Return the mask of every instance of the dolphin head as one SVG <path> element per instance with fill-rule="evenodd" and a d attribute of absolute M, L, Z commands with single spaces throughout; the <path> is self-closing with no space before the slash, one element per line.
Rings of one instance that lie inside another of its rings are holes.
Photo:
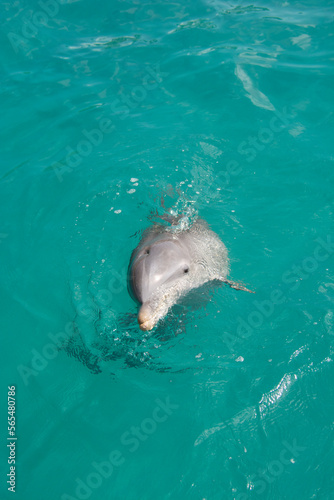
<path fill-rule="evenodd" d="M 164 316 L 182 290 L 187 287 L 187 280 L 191 271 L 191 265 L 190 256 L 186 245 L 175 236 L 164 233 L 164 235 L 160 235 L 152 241 L 145 241 L 144 244 L 139 246 L 131 259 L 129 269 L 129 289 L 135 299 L 142 304 L 138 314 L 138 321 L 139 325 L 142 330 L 150 330 L 156 325 L 160 318 Z"/>

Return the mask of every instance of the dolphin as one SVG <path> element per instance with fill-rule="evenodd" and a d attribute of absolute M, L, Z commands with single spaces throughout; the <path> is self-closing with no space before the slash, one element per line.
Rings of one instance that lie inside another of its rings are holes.
<path fill-rule="evenodd" d="M 227 249 L 217 234 L 211 230 L 205 221 L 198 218 L 190 227 L 180 224 L 174 223 L 170 226 L 157 223 L 145 230 L 137 247 L 133 250 L 128 267 L 128 290 L 133 299 L 139 303 L 138 321 L 140 329 L 145 331 L 153 329 L 179 299 L 192 290 L 212 281 L 225 283 L 233 288 L 253 293 L 241 284 L 227 279 L 229 271 L 229 262 Z"/>

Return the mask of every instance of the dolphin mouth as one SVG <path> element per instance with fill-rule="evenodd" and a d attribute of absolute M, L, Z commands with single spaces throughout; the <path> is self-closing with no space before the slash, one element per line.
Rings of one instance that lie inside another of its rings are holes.
<path fill-rule="evenodd" d="M 141 323 L 138 321 L 140 329 L 143 331 L 149 331 L 153 329 L 155 325 L 153 323 L 151 320 L 150 320 Z"/>
<path fill-rule="evenodd" d="M 153 329 L 156 323 L 156 321 L 154 321 L 153 315 L 151 309 L 148 304 L 143 304 L 140 309 L 138 315 L 138 322 L 140 329 L 144 331 L 148 331 Z"/>

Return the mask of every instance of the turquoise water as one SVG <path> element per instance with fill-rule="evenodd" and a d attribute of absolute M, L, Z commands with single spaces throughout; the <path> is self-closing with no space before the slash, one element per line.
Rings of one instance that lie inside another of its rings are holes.
<path fill-rule="evenodd" d="M 218 0 L 171 2 L 19 1 L 1 4 L 1 225 L 0 229 L 2 330 L 1 461 L 1 497 L 22 500 L 72 499 L 161 500 L 332 499 L 333 495 L 333 325 L 334 321 L 333 224 L 333 5 L 329 2 L 223 2 Z M 130 255 L 153 212 L 163 214 L 163 207 L 205 219 L 226 244 L 231 261 L 230 279 L 240 280 L 257 293 L 252 295 L 225 287 L 213 291 L 210 301 L 198 309 L 187 305 L 174 309 L 154 331 L 143 334 L 136 325 L 136 305 L 127 293 L 126 272 Z M 7 490 L 8 458 L 6 386 L 16 386 L 16 496 Z"/>

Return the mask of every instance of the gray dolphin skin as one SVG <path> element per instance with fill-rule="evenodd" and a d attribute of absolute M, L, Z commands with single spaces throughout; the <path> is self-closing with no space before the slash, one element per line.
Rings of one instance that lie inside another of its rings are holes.
<path fill-rule="evenodd" d="M 168 226 L 160 224 L 156 224 L 144 231 L 141 241 L 131 255 L 128 271 L 128 287 L 131 296 L 141 304 L 138 315 L 138 322 L 141 330 L 152 330 L 158 322 L 179 299 L 192 289 L 197 288 L 208 282 L 218 280 L 234 288 L 251 292 L 241 284 L 225 279 L 229 271 L 229 261 L 226 247 L 217 234 L 213 232 L 203 220 L 197 219 L 190 228 L 182 229 L 178 226 Z"/>

